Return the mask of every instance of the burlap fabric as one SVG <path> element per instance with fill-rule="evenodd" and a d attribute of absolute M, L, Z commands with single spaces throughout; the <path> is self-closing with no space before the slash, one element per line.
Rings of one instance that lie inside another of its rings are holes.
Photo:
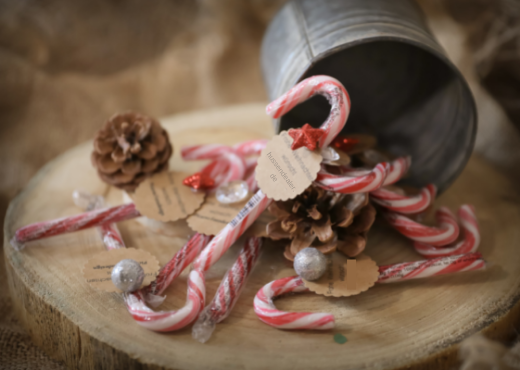
<path fill-rule="evenodd" d="M 45 163 L 69 148 L 91 138 L 104 121 L 115 112 L 129 109 L 159 117 L 183 111 L 254 101 L 266 101 L 259 64 L 259 46 L 267 22 L 284 0 L 156 0 L 152 3 L 143 1 L 87 0 L 65 1 L 7 0 L 0 3 L 0 159 L 0 213 L 3 219 L 9 201 Z M 433 30 L 468 79 L 478 101 L 481 123 L 476 149 L 498 166 L 506 170 L 516 168 L 520 160 L 518 133 L 502 109 L 479 84 L 473 61 L 474 48 L 466 47 L 467 28 L 461 26 L 446 14 L 440 1 L 421 0 L 420 4 L 427 12 Z M 18 324 L 10 303 L 2 253 L 0 273 L 0 369 L 63 369 L 62 365 L 51 360 L 32 344 L 27 334 Z M 469 2 L 460 0 L 462 6 Z"/>

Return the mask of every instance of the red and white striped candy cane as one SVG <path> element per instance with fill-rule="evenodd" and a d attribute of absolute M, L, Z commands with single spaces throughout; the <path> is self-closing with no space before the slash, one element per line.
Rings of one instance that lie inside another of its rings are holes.
<path fill-rule="evenodd" d="M 196 257 L 201 250 L 207 245 L 211 237 L 196 233 L 161 270 L 153 283 L 134 293 L 129 293 L 124 295 L 125 302 L 128 310 L 134 319 L 140 325 L 154 331 L 171 331 L 180 329 L 194 321 L 197 317 L 204 304 L 205 299 L 204 276 L 202 272 L 194 270 L 190 272 L 188 279 L 187 301 L 184 307 L 178 310 L 156 312 L 147 306 L 146 302 L 154 299 L 158 295 L 162 294 L 164 291 Z"/>
<path fill-rule="evenodd" d="M 146 305 L 144 298 L 141 293 L 131 294 L 124 294 L 124 298 L 128 310 L 134 319 L 139 325 L 151 330 L 164 332 L 178 330 L 188 325 L 196 319 L 205 302 L 204 274 L 200 271 L 196 270 L 192 270 L 189 275 L 188 280 L 188 296 L 186 305 L 180 309 L 175 311 L 165 311 L 155 312 Z"/>
<path fill-rule="evenodd" d="M 11 240 L 11 244 L 14 248 L 19 250 L 23 248 L 26 243 L 31 241 L 81 230 L 106 224 L 110 224 L 127 220 L 142 216 L 133 204 L 125 204 L 125 205 L 95 210 L 76 215 L 48 221 L 34 223 L 17 229 L 14 236 Z"/>
<path fill-rule="evenodd" d="M 215 159 L 219 157 L 225 153 L 232 153 L 234 150 L 230 147 L 225 145 L 219 144 L 206 144 L 202 145 L 185 146 L 181 148 L 181 155 L 184 160 L 194 160 Z"/>
<path fill-rule="evenodd" d="M 432 259 L 413 262 L 409 262 L 392 265 L 382 266 L 379 267 L 379 274 L 378 283 L 387 283 L 440 275 L 451 273 L 484 269 L 487 263 L 482 259 L 482 255 L 477 252 L 450 256 L 440 257 Z"/>
<path fill-rule="evenodd" d="M 218 261 L 221 257 L 229 248 L 260 215 L 266 208 L 270 204 L 272 200 L 266 197 L 260 189 L 248 202 L 233 220 L 224 227 L 213 239 L 201 253 L 194 263 L 194 268 L 203 271 L 207 271 L 214 263 Z"/>
<path fill-rule="evenodd" d="M 332 174 L 323 169 L 318 174 L 315 184 L 323 188 L 336 192 L 347 194 L 366 192 L 372 192 L 376 191 L 385 185 L 393 184 L 401 179 L 407 171 L 411 163 L 409 157 L 401 157 L 388 163 L 380 163 L 373 170 L 368 170 L 346 167 L 342 167 L 343 174 Z"/>
<path fill-rule="evenodd" d="M 103 242 L 107 250 L 125 248 L 125 245 L 121 235 L 115 223 L 110 224 L 105 224 L 98 227 L 99 232 Z M 77 190 L 73 192 L 73 200 L 76 205 L 88 211 L 106 207 L 106 206 L 103 196 L 95 196 L 86 192 Z"/>
<path fill-rule="evenodd" d="M 255 170 L 257 165 L 257 161 L 258 157 L 249 157 L 245 159 L 246 166 L 246 170 L 245 181 L 247 185 L 250 192 L 255 192 L 258 190 L 258 186 L 256 181 Z"/>
<path fill-rule="evenodd" d="M 149 285 L 141 289 L 142 292 L 148 294 L 161 295 L 170 284 L 181 274 L 184 269 L 190 265 L 212 238 L 213 237 L 202 234 L 196 232 L 181 249 L 162 267 L 155 280 Z"/>
<path fill-rule="evenodd" d="M 243 180 L 246 170 L 246 164 L 243 158 L 235 153 L 223 153 L 222 158 L 228 162 L 228 166 L 222 181 L 221 184 L 225 184 L 237 180 Z"/>
<path fill-rule="evenodd" d="M 181 151 L 181 155 L 184 160 L 193 160 L 216 159 L 225 153 L 234 153 L 240 156 L 245 157 L 253 155 L 259 155 L 260 153 L 265 147 L 268 141 L 267 139 L 255 139 L 241 142 L 232 146 L 232 147 L 220 144 L 209 144 L 186 146 L 182 147 Z"/>
<path fill-rule="evenodd" d="M 422 212 L 432 204 L 435 199 L 436 193 L 436 189 L 435 185 L 431 184 L 423 188 L 419 194 L 412 196 L 402 195 L 384 187 L 371 192 L 370 197 L 373 202 L 382 206 L 391 211 L 404 214 L 414 214 Z"/>
<path fill-rule="evenodd" d="M 390 162 L 390 166 L 385 179 L 382 186 L 390 185 L 395 183 L 401 179 L 408 171 L 410 167 L 411 163 L 411 159 L 408 155 L 407 157 L 401 157 L 394 160 Z"/>
<path fill-rule="evenodd" d="M 289 293 L 301 293 L 310 292 L 299 276 L 293 276 L 270 282 L 259 290 L 254 299 L 254 310 L 260 320 L 269 325 L 279 329 L 306 330 L 325 330 L 334 328 L 334 315 L 326 313 L 289 312 L 278 310 L 273 302 L 273 298 Z M 486 265 L 479 252 L 421 261 L 402 263 L 394 265 L 380 266 L 378 283 L 390 283 L 451 273 L 484 269 Z"/>
<path fill-rule="evenodd" d="M 315 184 L 320 187 L 334 192 L 346 194 L 363 193 L 370 192 L 378 189 L 383 185 L 387 170 L 390 166 L 386 163 L 380 163 L 372 170 L 365 175 L 356 176 L 340 175 L 331 174 L 322 169 L 318 174 Z"/>
<path fill-rule="evenodd" d="M 460 206 L 458 213 L 459 221 L 462 227 L 465 239 L 451 246 L 447 246 L 439 248 L 428 244 L 416 242 L 414 244 L 416 251 L 427 258 L 440 257 L 475 252 L 479 246 L 480 240 L 480 232 L 477 219 L 475 213 L 474 207 L 467 205 Z"/>
<path fill-rule="evenodd" d="M 280 97 L 269 104 L 266 109 L 267 114 L 275 119 L 280 117 L 299 104 L 318 94 L 325 96 L 331 105 L 331 110 L 327 120 L 319 127 L 326 132 L 320 139 L 320 148 L 327 147 L 342 130 L 350 112 L 350 99 L 348 94 L 344 87 L 339 81 L 332 77 L 323 75 L 316 75 L 308 78 L 302 81 Z"/>
<path fill-rule="evenodd" d="M 223 278 L 212 301 L 204 309 L 195 323 L 192 330 L 192 336 L 197 340 L 203 343 L 209 339 L 217 323 L 223 321 L 230 313 L 238 299 L 247 279 L 255 265 L 260 255 L 260 250 L 262 243 L 262 238 L 252 237 L 247 240 L 236 261 Z"/>
<path fill-rule="evenodd" d="M 251 140 L 239 143 L 234 145 L 233 150 L 239 155 L 243 157 L 254 155 L 260 155 L 261 151 L 265 148 L 269 140 L 265 139 L 258 139 L 256 140 Z"/>
<path fill-rule="evenodd" d="M 391 212 L 384 211 L 383 214 L 388 222 L 398 231 L 406 237 L 415 241 L 429 244 L 435 246 L 445 246 L 453 242 L 458 238 L 459 232 L 459 227 L 456 218 L 447 207 L 440 207 L 435 216 L 440 227 L 432 227 L 426 226 L 412 220 L 406 216 Z"/>
<path fill-rule="evenodd" d="M 273 298 L 289 293 L 300 293 L 309 292 L 309 290 L 304 284 L 302 280 L 299 276 L 293 276 L 273 281 L 267 284 L 258 291 L 254 299 L 254 310 L 259 319 L 265 323 L 278 329 L 301 330 L 325 330 L 332 329 L 336 323 L 333 315 L 328 313 L 294 312 L 286 312 L 277 309 L 273 302 Z"/>

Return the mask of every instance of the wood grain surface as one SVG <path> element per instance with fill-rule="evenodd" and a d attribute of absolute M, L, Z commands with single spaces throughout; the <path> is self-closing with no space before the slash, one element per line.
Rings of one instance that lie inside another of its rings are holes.
<path fill-rule="evenodd" d="M 355 297 L 330 298 L 309 294 L 288 296 L 277 301 L 277 307 L 286 310 L 328 311 L 336 315 L 336 329 L 327 332 L 280 331 L 263 324 L 254 314 L 252 304 L 254 295 L 261 286 L 274 279 L 295 274 L 283 257 L 281 248 L 266 242 L 261 258 L 232 314 L 216 328 L 212 338 L 204 346 L 191 338 L 191 328 L 167 334 L 158 334 L 137 326 L 127 312 L 120 295 L 93 290 L 82 278 L 81 269 L 88 259 L 104 248 L 95 229 L 32 242 L 21 252 L 16 251 L 7 243 L 16 228 L 34 222 L 79 213 L 71 198 L 72 191 L 79 188 L 102 194 L 108 190 L 97 178 L 89 162 L 90 142 L 66 152 L 43 168 L 9 207 L 4 230 L 4 247 L 10 291 L 19 318 L 35 342 L 53 357 L 63 361 L 71 368 L 90 369 L 209 369 L 213 368 L 242 369 L 292 369 L 299 368 L 322 369 L 401 368 L 436 369 L 456 363 L 456 344 L 475 332 L 482 331 L 495 338 L 503 338 L 512 334 L 512 327 L 519 323 L 520 313 L 517 303 L 520 295 L 520 254 L 517 249 L 520 243 L 520 197 L 505 177 L 478 158 L 472 158 L 461 177 L 437 202 L 455 210 L 461 203 L 475 204 L 482 231 L 481 251 L 491 265 L 487 270 L 379 286 Z M 231 144 L 243 140 L 272 136 L 272 130 L 261 103 L 181 115 L 163 120 L 176 148 L 170 167 L 182 171 L 194 171 L 202 164 L 182 162 L 178 156 L 181 145 L 216 142 Z M 157 235 L 133 219 L 119 225 L 128 247 L 142 248 L 154 254 L 162 265 L 183 245 L 189 232 L 186 227 L 179 227 L 177 236 Z M 410 243 L 379 220 L 371 231 L 366 253 L 380 265 L 421 259 L 413 250 Z M 208 298 L 212 297 L 222 276 L 234 259 L 240 247 L 239 242 L 207 274 Z M 167 298 L 161 309 L 172 309 L 184 305 L 186 290 L 185 274 L 166 291 Z M 121 193 L 111 190 L 107 196 L 113 205 L 122 201 Z M 333 335 L 342 333 L 349 340 L 343 344 L 334 343 Z"/>

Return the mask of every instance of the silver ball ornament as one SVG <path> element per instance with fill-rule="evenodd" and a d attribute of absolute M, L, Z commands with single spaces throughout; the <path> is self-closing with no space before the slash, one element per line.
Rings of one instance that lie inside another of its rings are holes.
<path fill-rule="evenodd" d="M 132 259 L 124 259 L 117 263 L 112 270 L 111 275 L 111 279 L 114 285 L 118 288 L 124 292 L 131 292 L 135 291 L 140 288 L 144 280 L 145 275 L 143 269 L 140 264 L 136 261 Z"/>
<path fill-rule="evenodd" d="M 302 278 L 309 281 L 317 280 L 323 276 L 327 268 L 327 257 L 321 252 L 317 248 L 308 247 L 299 251 L 296 255 L 294 259 L 294 268 L 298 275 Z"/>

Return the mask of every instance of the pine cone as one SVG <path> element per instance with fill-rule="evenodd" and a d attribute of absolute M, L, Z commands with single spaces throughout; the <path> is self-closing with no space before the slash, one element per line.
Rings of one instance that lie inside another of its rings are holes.
<path fill-rule="evenodd" d="M 345 195 L 328 191 L 318 187 L 311 186 L 293 200 L 273 202 L 269 207 L 269 211 L 278 219 L 267 225 L 267 235 L 274 240 L 291 239 L 290 244 L 286 246 L 284 256 L 292 261 L 297 253 L 302 249 L 310 246 L 318 249 L 325 254 L 331 253 L 338 249 L 350 256 L 354 256 L 362 252 L 366 244 L 366 235 L 375 217 L 375 209 L 368 202 L 368 194 Z M 364 242 L 360 239 L 364 238 Z"/>
<path fill-rule="evenodd" d="M 172 148 L 167 133 L 156 120 L 138 113 L 129 112 L 115 115 L 106 122 L 96 135 L 94 141 L 94 150 L 91 156 L 92 163 L 96 168 L 101 179 L 109 184 L 128 191 L 134 191 L 137 186 L 149 176 L 168 168 L 168 161 L 172 154 Z"/>

